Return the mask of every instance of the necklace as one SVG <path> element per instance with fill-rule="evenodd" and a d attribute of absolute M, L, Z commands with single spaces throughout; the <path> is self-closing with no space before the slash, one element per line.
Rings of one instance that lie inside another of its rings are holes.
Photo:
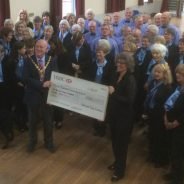
<path fill-rule="evenodd" d="M 29 57 L 32 63 L 38 71 L 39 72 L 40 80 L 41 81 L 43 81 L 45 73 L 45 71 L 50 63 L 51 61 L 51 55 L 48 60 L 48 61 L 44 67 L 39 66 L 36 62 L 35 63 L 31 57 Z"/>

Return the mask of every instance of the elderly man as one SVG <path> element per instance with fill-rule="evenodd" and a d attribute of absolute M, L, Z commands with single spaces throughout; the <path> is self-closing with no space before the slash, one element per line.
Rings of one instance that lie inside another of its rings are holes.
<path fill-rule="evenodd" d="M 111 31 L 110 29 L 111 29 L 110 25 L 106 24 L 102 24 L 101 29 L 101 36 L 100 36 L 93 40 L 92 44 L 92 48 L 93 58 L 96 54 L 96 49 L 99 39 L 104 39 L 108 40 L 111 46 L 111 50 L 109 54 L 108 55 L 110 54 L 111 59 L 110 60 L 114 61 L 116 55 L 120 52 L 117 41 L 110 35 Z"/>
<path fill-rule="evenodd" d="M 119 12 L 114 12 L 112 17 L 113 17 L 112 21 L 112 25 L 114 30 L 114 35 L 113 33 L 114 36 L 119 38 L 120 37 L 122 36 L 122 30 L 121 32 L 122 26 L 120 24 L 120 17 L 121 19 L 120 14 Z"/>
<path fill-rule="evenodd" d="M 122 19 L 121 19 L 120 23 L 121 27 L 128 26 L 132 28 L 134 27 L 133 14 L 132 10 L 130 8 L 126 8 L 125 11 L 125 17 Z"/>
<path fill-rule="evenodd" d="M 161 26 L 159 28 L 159 33 L 160 35 L 164 35 L 166 28 L 171 28 L 173 29 L 175 34 L 174 33 L 173 43 L 177 45 L 178 45 L 180 36 L 181 36 L 180 33 L 179 29 L 174 25 L 170 23 L 171 17 L 171 13 L 169 12 L 163 12 L 161 16 Z"/>
<path fill-rule="evenodd" d="M 93 21 L 90 21 L 88 25 L 89 29 L 89 33 L 88 31 L 84 36 L 84 37 L 86 41 L 90 46 L 91 50 L 92 48 L 92 46 L 93 40 L 97 38 L 98 36 L 99 38 L 99 33 L 96 29 L 96 22 L 92 20 Z"/>
<path fill-rule="evenodd" d="M 87 9 L 85 13 L 85 19 L 86 17 L 85 24 L 85 29 L 88 30 L 89 30 L 89 29 L 88 25 L 90 21 L 95 21 L 96 22 L 96 26 L 98 30 L 100 29 L 101 25 L 101 23 L 97 20 L 95 18 L 95 14 L 93 10 L 91 9 Z"/>
<path fill-rule="evenodd" d="M 24 74 L 23 74 L 26 87 L 24 100 L 27 105 L 28 109 L 29 123 L 29 137 L 28 152 L 33 152 L 37 143 L 37 125 L 40 120 L 39 118 L 41 114 L 41 116 L 43 120 L 44 132 L 44 144 L 45 148 L 49 150 L 50 152 L 54 152 L 55 148 L 53 142 L 53 136 L 52 113 L 52 106 L 47 104 L 46 102 L 48 91 L 48 90 L 51 85 L 50 76 L 51 78 L 51 72 L 57 69 L 56 62 L 50 57 L 46 55 L 47 51 L 47 42 L 44 40 L 38 40 L 35 45 L 35 53 L 32 57 L 28 58 L 28 60 L 26 63 L 24 70 Z"/>

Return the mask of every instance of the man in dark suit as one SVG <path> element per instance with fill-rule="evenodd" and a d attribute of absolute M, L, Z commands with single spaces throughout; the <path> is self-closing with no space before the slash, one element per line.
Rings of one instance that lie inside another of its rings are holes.
<path fill-rule="evenodd" d="M 34 55 L 30 58 L 28 58 L 28 60 L 25 65 L 24 72 L 24 79 L 26 87 L 24 100 L 27 105 L 28 109 L 29 125 L 29 137 L 28 152 L 34 152 L 37 141 L 37 129 L 36 127 L 39 120 L 40 114 L 43 120 L 44 132 L 44 144 L 45 148 L 49 150 L 50 152 L 54 152 L 55 148 L 53 142 L 53 135 L 52 112 L 52 106 L 48 105 L 46 102 L 49 87 L 51 86 L 51 80 L 50 82 L 51 73 L 52 71 L 57 69 L 56 62 L 50 57 L 46 55 L 47 49 L 47 42 L 44 40 L 38 40 L 35 45 L 35 55 Z"/>

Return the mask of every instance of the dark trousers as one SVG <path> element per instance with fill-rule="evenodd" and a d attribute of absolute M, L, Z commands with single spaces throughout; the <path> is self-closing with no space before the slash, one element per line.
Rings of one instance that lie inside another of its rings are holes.
<path fill-rule="evenodd" d="M 148 134 L 149 142 L 149 155 L 153 162 L 160 164 L 164 164 L 168 163 L 169 159 L 170 139 L 169 141 L 170 132 L 165 128 L 164 123 L 163 115 L 161 113 L 159 118 L 158 114 L 150 112 L 149 115 L 149 130 Z"/>
<path fill-rule="evenodd" d="M 57 122 L 62 122 L 64 118 L 64 109 L 63 109 L 59 107 L 53 106 L 53 120 Z"/>
<path fill-rule="evenodd" d="M 184 126 L 180 126 L 182 127 L 178 127 L 174 129 L 173 128 L 172 137 L 172 145 L 171 156 L 171 160 L 172 172 L 174 180 L 177 181 L 181 182 L 184 178 Z"/>
<path fill-rule="evenodd" d="M 112 141 L 112 143 L 113 155 L 114 153 L 115 160 L 114 165 L 115 163 L 115 172 L 119 175 L 124 175 L 124 174 L 126 167 L 126 162 L 127 158 L 128 146 L 131 132 L 132 124 L 132 120 L 131 122 L 130 118 L 125 118 L 123 119 L 121 118 L 116 117 L 110 120 L 111 137 Z"/>
<path fill-rule="evenodd" d="M 16 122 L 18 129 L 24 129 L 26 128 L 27 116 L 27 110 L 26 105 L 23 101 L 24 91 L 24 87 L 18 86 L 17 85 L 15 89 L 16 93 L 14 98 L 15 108 L 15 114 Z"/>
<path fill-rule="evenodd" d="M 29 143 L 35 145 L 37 142 L 37 124 L 39 123 L 40 117 L 43 119 L 44 135 L 44 141 L 45 145 L 50 146 L 48 145 L 53 145 L 53 129 L 52 112 L 52 106 L 48 105 L 44 103 L 40 104 L 42 105 L 28 105 L 28 109 L 29 127 Z"/>

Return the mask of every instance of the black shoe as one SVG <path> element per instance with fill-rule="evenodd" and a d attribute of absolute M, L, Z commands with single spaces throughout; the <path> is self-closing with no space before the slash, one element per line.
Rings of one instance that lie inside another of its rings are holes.
<path fill-rule="evenodd" d="M 181 181 L 177 181 L 173 180 L 168 183 L 169 184 L 183 184 L 183 182 Z"/>
<path fill-rule="evenodd" d="M 9 145 L 9 141 L 7 140 L 6 139 L 4 146 L 3 144 L 2 149 L 7 149 Z"/>
<path fill-rule="evenodd" d="M 29 144 L 27 148 L 27 152 L 30 153 L 34 152 L 35 150 L 35 144 Z"/>
<path fill-rule="evenodd" d="M 163 180 L 168 181 L 174 180 L 173 179 L 173 174 L 172 173 L 168 173 L 164 175 L 163 176 Z"/>
<path fill-rule="evenodd" d="M 55 153 L 56 149 L 54 145 L 53 144 L 51 145 L 45 145 L 45 148 L 51 153 Z"/>
<path fill-rule="evenodd" d="M 112 164 L 107 167 L 109 171 L 110 170 L 112 171 L 115 170 L 115 164 L 114 163 Z"/>
<path fill-rule="evenodd" d="M 163 168 L 167 166 L 169 164 L 165 162 L 155 162 L 154 165 L 155 168 Z"/>
<path fill-rule="evenodd" d="M 60 121 L 55 123 L 55 128 L 57 129 L 61 129 L 62 125 L 63 127 L 63 122 Z"/>
<path fill-rule="evenodd" d="M 113 182 L 117 182 L 118 181 L 124 177 L 124 174 L 117 174 L 115 172 L 111 178 L 112 183 Z"/>

